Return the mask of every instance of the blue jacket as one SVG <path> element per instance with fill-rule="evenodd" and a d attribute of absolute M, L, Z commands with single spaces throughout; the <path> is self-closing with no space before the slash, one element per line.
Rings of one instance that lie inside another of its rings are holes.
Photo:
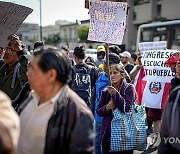
<path fill-rule="evenodd" d="M 96 79 L 95 87 L 96 91 L 95 106 L 95 114 L 94 112 L 95 121 L 99 122 L 103 122 L 102 121 L 103 118 L 98 116 L 96 112 L 97 107 L 99 102 L 100 97 L 102 92 L 109 84 L 108 76 L 104 73 L 106 72 L 101 72 L 99 75 L 97 81 Z"/>

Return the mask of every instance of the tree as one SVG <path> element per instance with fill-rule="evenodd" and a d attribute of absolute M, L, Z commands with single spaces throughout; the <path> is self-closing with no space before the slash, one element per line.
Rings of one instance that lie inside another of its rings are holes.
<path fill-rule="evenodd" d="M 82 26 L 78 28 L 77 31 L 78 37 L 79 37 L 81 42 L 87 42 L 87 40 L 89 28 L 88 26 Z"/>
<path fill-rule="evenodd" d="M 35 36 L 31 38 L 28 38 L 28 41 L 33 44 L 38 40 L 35 38 Z"/>
<path fill-rule="evenodd" d="M 166 21 L 169 20 L 165 17 L 155 17 L 152 19 L 147 21 L 146 23 L 149 23 L 159 21 L 164 22 L 162 21 Z"/>
<path fill-rule="evenodd" d="M 56 46 L 60 43 L 61 39 L 59 36 L 58 32 L 57 34 L 52 34 L 47 37 L 44 37 L 45 43 L 45 44 L 54 45 Z"/>

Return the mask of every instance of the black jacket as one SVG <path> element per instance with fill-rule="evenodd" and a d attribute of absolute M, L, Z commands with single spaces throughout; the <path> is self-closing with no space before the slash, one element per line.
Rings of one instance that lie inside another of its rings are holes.
<path fill-rule="evenodd" d="M 180 79 L 176 77 L 174 77 L 171 81 L 171 91 L 176 87 L 179 85 L 180 85 Z"/>
<path fill-rule="evenodd" d="M 95 86 L 95 83 L 99 74 L 98 75 L 99 72 L 96 68 L 85 63 L 79 63 L 81 64 L 77 64 L 73 67 L 77 67 L 75 68 L 79 69 L 84 67 L 87 68 L 91 67 L 91 73 L 90 71 L 91 81 L 92 85 Z M 74 73 L 73 68 L 72 70 L 72 79 L 74 75 Z M 70 84 L 71 86 L 71 83 Z"/>
<path fill-rule="evenodd" d="M 172 90 L 169 98 L 164 111 L 163 114 L 161 128 L 160 130 L 161 142 L 158 149 L 158 153 L 161 154 L 180 153 L 179 143 L 174 143 L 172 142 L 178 138 L 179 140 L 180 138 L 180 97 L 177 96 L 179 90 L 180 93 L 180 85 L 178 86 L 177 86 Z"/>
<path fill-rule="evenodd" d="M 21 90 L 23 86 L 24 83 L 27 82 L 27 78 L 26 74 L 27 70 L 28 61 L 24 56 L 20 56 L 19 59 L 20 60 L 11 66 L 6 65 L 8 64 L 4 64 L 0 69 L 0 90 L 2 90 L 4 92 L 13 100 L 15 99 Z"/>
<path fill-rule="evenodd" d="M 84 99 L 86 103 L 90 106 L 92 106 L 95 102 L 95 85 L 98 75 L 99 71 L 96 67 L 88 65 L 85 63 L 79 63 L 81 64 L 76 64 L 74 67 L 77 67 L 75 68 L 82 71 L 79 71 L 83 73 L 85 70 L 90 69 L 91 69 L 90 73 L 89 76 L 90 74 L 91 86 L 91 97 L 89 101 L 88 101 L 85 99 Z M 74 76 L 75 74 L 75 73 L 73 69 L 73 67 L 72 68 L 72 81 Z M 73 82 L 69 83 L 69 84 L 72 89 L 72 83 Z M 83 97 L 82 98 L 83 100 Z"/>
<path fill-rule="evenodd" d="M 74 93 L 68 86 L 64 86 L 62 90 L 61 96 L 59 97 L 57 102 L 55 105 L 54 112 L 51 117 L 48 123 L 47 133 L 46 134 L 45 149 L 44 154 L 90 154 L 94 153 L 94 141 L 93 118 L 92 114 L 88 107 L 83 100 Z M 17 111 L 21 111 L 25 108 L 23 103 L 21 105 L 17 110 Z M 26 105 L 26 100 L 25 103 Z"/>
<path fill-rule="evenodd" d="M 14 108 L 14 109 L 18 108 L 19 104 L 20 106 L 22 102 L 23 103 L 28 97 L 30 92 L 31 91 L 30 86 L 28 82 L 26 82 L 23 86 L 23 88 L 22 89 L 14 100 L 12 100 L 12 105 Z"/>

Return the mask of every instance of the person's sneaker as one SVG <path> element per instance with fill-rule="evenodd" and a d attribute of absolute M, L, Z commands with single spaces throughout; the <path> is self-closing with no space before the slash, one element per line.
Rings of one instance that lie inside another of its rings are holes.
<path fill-rule="evenodd" d="M 148 136 L 153 133 L 153 128 L 151 127 L 152 128 L 148 128 L 146 132 L 147 133 L 147 137 Z"/>

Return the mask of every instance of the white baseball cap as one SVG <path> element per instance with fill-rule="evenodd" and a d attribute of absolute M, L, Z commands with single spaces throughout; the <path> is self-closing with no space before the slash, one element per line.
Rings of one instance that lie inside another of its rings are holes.
<path fill-rule="evenodd" d="M 33 55 L 27 50 L 26 49 L 24 56 L 30 61 L 32 61 Z"/>
<path fill-rule="evenodd" d="M 131 54 L 127 51 L 122 52 L 124 53 L 120 53 L 121 58 L 122 57 L 125 57 L 130 58 L 131 56 Z"/>

